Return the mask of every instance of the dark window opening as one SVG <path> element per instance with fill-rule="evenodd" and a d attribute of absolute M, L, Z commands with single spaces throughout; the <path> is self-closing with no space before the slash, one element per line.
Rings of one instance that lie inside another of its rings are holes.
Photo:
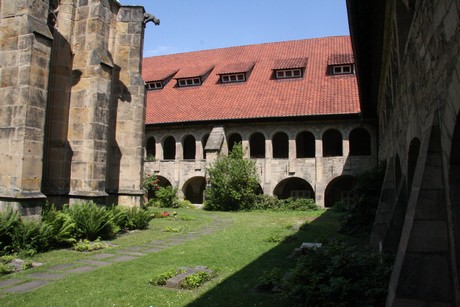
<path fill-rule="evenodd" d="M 353 156 L 364 156 L 371 155 L 371 140 L 370 135 L 367 130 L 366 130 L 362 128 L 357 128 L 352 130 L 349 137 L 350 155 Z"/>
<path fill-rule="evenodd" d="M 206 153 L 205 149 L 209 136 L 209 134 L 205 134 L 202 139 L 202 143 L 203 155 L 203 159 L 206 159 Z"/>
<path fill-rule="evenodd" d="M 146 149 L 147 158 L 155 158 L 156 154 L 156 142 L 154 137 L 151 137 L 147 140 Z"/>
<path fill-rule="evenodd" d="M 299 158 L 314 158 L 315 156 L 315 138 L 314 136 L 311 132 L 305 131 L 298 134 L 296 140 L 296 157 Z"/>
<path fill-rule="evenodd" d="M 230 153 L 233 149 L 233 148 L 237 143 L 241 144 L 242 142 L 242 136 L 237 133 L 233 133 L 235 134 L 230 135 L 228 139 L 228 150 Z"/>
<path fill-rule="evenodd" d="M 343 156 L 342 140 L 342 137 L 340 133 L 340 132 L 334 129 L 331 129 L 326 131 L 323 135 L 322 142 L 323 140 L 323 157 Z"/>
<path fill-rule="evenodd" d="M 186 159 L 195 159 L 196 153 L 196 144 L 195 139 L 193 136 L 189 135 L 184 139 L 183 146 L 183 158 Z"/>
<path fill-rule="evenodd" d="M 251 136 L 250 141 L 250 157 L 253 158 L 265 158 L 265 138 L 262 133 L 256 133 Z"/>
<path fill-rule="evenodd" d="M 273 156 L 273 158 L 288 158 L 289 156 L 289 142 L 288 137 L 285 133 L 281 132 L 277 132 L 274 136 L 272 140 Z"/>
<path fill-rule="evenodd" d="M 163 158 L 166 160 L 173 160 L 175 159 L 176 149 L 175 141 L 174 137 L 170 136 L 164 141 L 163 150 Z"/>

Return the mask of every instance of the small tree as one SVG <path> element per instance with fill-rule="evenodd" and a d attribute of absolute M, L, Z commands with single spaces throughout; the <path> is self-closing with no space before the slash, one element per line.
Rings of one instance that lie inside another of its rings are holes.
<path fill-rule="evenodd" d="M 244 159 L 244 153 L 241 144 L 236 144 L 228 156 L 219 156 L 216 161 L 208 168 L 210 186 L 206 188 L 206 195 L 205 210 L 216 210 L 231 211 L 243 209 L 251 209 L 256 197 L 256 192 L 259 182 L 254 161 Z"/>

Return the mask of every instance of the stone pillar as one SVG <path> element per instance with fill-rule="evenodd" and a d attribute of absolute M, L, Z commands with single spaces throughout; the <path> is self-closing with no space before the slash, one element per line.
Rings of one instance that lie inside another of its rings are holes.
<path fill-rule="evenodd" d="M 349 155 L 349 140 L 347 139 L 343 139 L 342 144 L 342 146 L 343 156 L 346 157 Z"/>
<path fill-rule="evenodd" d="M 49 68 L 52 42 L 53 38 L 47 25 L 48 9 L 48 1 L 38 0 L 10 1 L 0 1 L 0 39 L 1 43 L 0 54 L 0 201 L 0 207 L 11 205 L 20 210 L 22 214 L 39 214 L 42 202 L 45 196 L 41 193 L 42 175 L 43 147 Z"/>
<path fill-rule="evenodd" d="M 108 1 L 93 1 L 87 2 L 81 1 L 77 11 L 77 18 L 75 30 L 75 37 L 73 46 L 74 56 L 73 71 L 81 76 L 73 86 L 71 94 L 69 116 L 69 129 L 68 140 L 73 154 L 70 175 L 70 190 L 69 195 L 73 198 L 92 198 L 97 199 L 108 195 L 105 190 L 107 186 L 106 177 L 108 129 L 109 125 L 109 106 L 112 87 L 112 75 L 114 68 L 112 56 L 108 51 L 112 15 Z"/>
<path fill-rule="evenodd" d="M 250 157 L 249 140 L 245 139 L 243 139 L 242 142 L 242 146 L 244 153 L 244 157 L 247 159 L 251 158 Z"/>
<path fill-rule="evenodd" d="M 142 178 L 143 174 L 143 153 L 145 133 L 145 84 L 141 75 L 143 40 L 144 30 L 143 17 L 144 11 L 143 7 L 136 7 L 131 6 L 120 8 L 116 17 L 116 21 L 112 27 L 114 34 L 114 43 L 110 46 L 117 72 L 112 80 L 115 85 L 115 99 L 116 110 L 111 120 L 116 125 L 109 149 L 110 158 L 115 167 L 108 171 L 109 179 L 116 178 L 118 182 L 111 182 L 109 193 L 115 196 L 119 205 L 130 206 L 141 206 L 143 202 Z M 157 151 L 157 158 L 162 153 Z"/>
<path fill-rule="evenodd" d="M 195 160 L 200 160 L 204 159 L 203 152 L 203 148 L 202 144 L 200 140 L 197 140 L 196 143 L 196 149 Z"/>
<path fill-rule="evenodd" d="M 163 148 L 161 142 L 157 142 L 155 145 L 156 149 L 156 157 L 155 157 L 157 161 L 163 159 Z"/>
<path fill-rule="evenodd" d="M 175 146 L 176 150 L 175 151 L 175 160 L 182 160 L 183 158 L 183 147 L 181 142 L 180 141 L 176 141 Z"/>
<path fill-rule="evenodd" d="M 288 155 L 289 159 L 295 159 L 296 157 L 296 140 L 294 139 L 289 139 L 289 151 Z"/>
<path fill-rule="evenodd" d="M 323 153 L 322 140 L 320 139 L 316 139 L 315 142 L 315 157 L 320 158 L 318 157 L 323 157 Z"/>
<path fill-rule="evenodd" d="M 272 140 L 270 139 L 266 139 L 265 142 L 265 158 L 268 159 L 272 159 L 273 157 Z"/>

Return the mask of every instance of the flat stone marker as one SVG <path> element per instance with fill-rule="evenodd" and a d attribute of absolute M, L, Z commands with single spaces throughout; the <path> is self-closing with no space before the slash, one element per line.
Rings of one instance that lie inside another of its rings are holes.
<path fill-rule="evenodd" d="M 51 280 L 57 280 L 62 278 L 66 276 L 62 274 L 40 273 L 30 273 L 32 274 L 28 274 L 27 277 L 40 279 Z"/>
<path fill-rule="evenodd" d="M 144 256 L 147 254 L 140 252 L 133 251 L 127 250 L 121 250 L 117 251 L 117 253 L 125 255 L 138 256 Z"/>
<path fill-rule="evenodd" d="M 53 271 L 58 271 L 66 269 L 74 266 L 74 264 L 68 263 L 69 264 L 64 264 L 58 265 L 48 268 L 48 270 Z"/>
<path fill-rule="evenodd" d="M 180 284 L 184 281 L 187 276 L 200 272 L 205 272 L 211 274 L 213 273 L 213 271 L 204 266 L 198 266 L 194 268 L 187 267 L 181 268 L 179 268 L 185 270 L 185 273 L 182 273 L 175 276 L 167 280 L 166 283 L 165 287 L 178 289 L 179 287 L 180 289 Z"/>
<path fill-rule="evenodd" d="M 43 286 L 49 283 L 49 281 L 43 280 L 36 280 L 28 282 L 3 290 L 6 292 L 13 293 L 20 293 L 29 291 Z"/>
<path fill-rule="evenodd" d="M 110 264 L 110 262 L 99 261 L 95 260 L 86 259 L 84 260 L 80 260 L 79 262 L 91 265 L 98 267 L 102 267 Z"/>
<path fill-rule="evenodd" d="M 72 273 L 82 273 L 92 271 L 96 269 L 96 267 L 90 266 L 81 266 L 83 267 L 78 267 L 67 271 L 67 272 Z"/>
<path fill-rule="evenodd" d="M 1 281 L 0 284 L 0 288 L 3 287 L 4 287 L 20 283 L 21 282 L 23 281 L 19 279 L 6 279 L 8 280 Z"/>
<path fill-rule="evenodd" d="M 134 256 L 124 255 L 126 256 L 122 256 L 111 259 L 112 262 L 122 262 L 129 261 L 135 259 L 136 259 L 138 258 Z"/>
<path fill-rule="evenodd" d="M 101 254 L 94 255 L 89 258 L 94 259 L 104 259 L 112 257 L 114 257 L 114 254 L 105 253 L 101 253 Z"/>

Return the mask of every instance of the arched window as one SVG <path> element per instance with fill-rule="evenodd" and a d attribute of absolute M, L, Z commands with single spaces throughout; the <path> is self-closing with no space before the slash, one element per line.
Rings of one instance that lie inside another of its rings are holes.
<path fill-rule="evenodd" d="M 147 158 L 155 158 L 156 154 L 156 150 L 155 145 L 156 147 L 156 141 L 154 137 L 150 137 L 147 141 L 146 148 L 146 152 Z"/>
<path fill-rule="evenodd" d="M 175 158 L 176 152 L 176 148 L 175 141 L 174 137 L 170 136 L 166 138 L 163 145 L 163 158 L 166 160 L 174 160 Z"/>
<path fill-rule="evenodd" d="M 299 133 L 296 138 L 296 157 L 299 158 L 314 158 L 315 156 L 315 139 L 314 135 L 310 132 L 306 131 Z"/>
<path fill-rule="evenodd" d="M 273 158 L 288 158 L 289 156 L 289 142 L 287 134 L 283 132 L 277 132 L 273 137 L 272 142 L 273 154 Z"/>
<path fill-rule="evenodd" d="M 235 145 L 235 144 L 240 143 L 240 144 L 242 143 L 242 139 L 241 135 L 237 133 L 234 133 L 230 135 L 228 139 L 228 150 L 230 153 Z"/>
<path fill-rule="evenodd" d="M 203 159 L 206 159 L 206 153 L 205 148 L 207 143 L 208 137 L 209 139 L 209 134 L 205 134 L 202 139 L 202 143 L 203 155 Z"/>
<path fill-rule="evenodd" d="M 370 135 L 368 131 L 362 128 L 356 128 L 351 131 L 349 137 L 350 155 L 353 156 L 362 156 L 371 155 L 371 140 Z"/>
<path fill-rule="evenodd" d="M 253 158 L 265 158 L 265 138 L 262 133 L 254 133 L 250 138 L 250 157 Z"/>
<path fill-rule="evenodd" d="M 191 135 L 187 135 L 183 142 L 183 158 L 186 159 L 195 159 L 196 151 L 196 145 L 195 138 Z"/>
<path fill-rule="evenodd" d="M 322 141 L 323 143 L 323 157 L 341 156 L 343 155 L 342 144 L 342 136 L 340 132 L 334 129 L 328 129 L 323 135 Z"/>

